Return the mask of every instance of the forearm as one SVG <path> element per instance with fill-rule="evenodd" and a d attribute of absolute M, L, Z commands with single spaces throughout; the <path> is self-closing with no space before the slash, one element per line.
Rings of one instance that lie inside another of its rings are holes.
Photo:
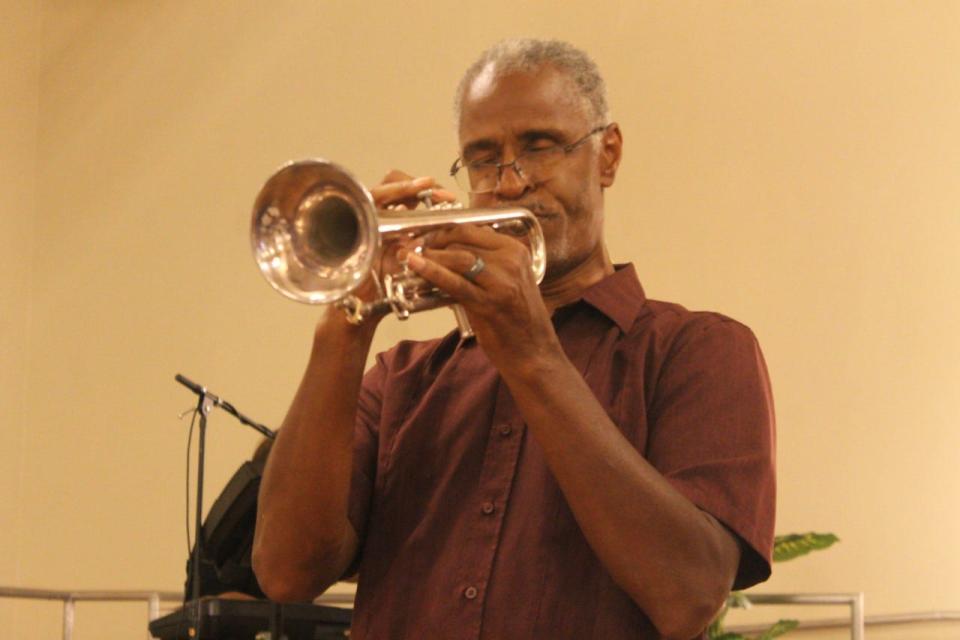
<path fill-rule="evenodd" d="M 373 326 L 355 327 L 347 324 L 340 314 L 331 313 L 318 325 L 306 371 L 273 446 L 260 488 L 253 560 L 255 571 L 264 591 L 275 600 L 309 600 L 340 577 L 355 552 L 356 537 L 347 518 L 347 505 L 351 479 L 353 430 L 363 369 L 373 334 Z"/>
<path fill-rule="evenodd" d="M 613 578 L 647 614 L 666 637 L 691 637 L 704 628 L 721 604 L 732 583 L 739 555 L 733 536 L 671 486 L 669 482 L 639 454 L 614 425 L 578 372 L 559 350 L 547 357 L 515 367 L 502 367 L 502 373 L 533 436 L 541 446 L 550 467 L 587 540 Z"/>

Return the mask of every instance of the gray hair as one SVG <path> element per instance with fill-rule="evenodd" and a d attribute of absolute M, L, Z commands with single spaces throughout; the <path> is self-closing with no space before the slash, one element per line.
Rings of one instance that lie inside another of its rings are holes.
<path fill-rule="evenodd" d="M 459 126 L 463 97 L 472 81 L 489 65 L 494 65 L 494 71 L 498 76 L 515 72 L 534 72 L 545 66 L 552 66 L 567 75 L 577 89 L 587 114 L 596 119 L 597 124 L 606 124 L 609 118 L 604 81 L 595 63 L 586 53 L 563 41 L 526 38 L 502 40 L 482 53 L 478 59 L 467 69 L 457 87 L 454 104 L 455 124 Z"/>

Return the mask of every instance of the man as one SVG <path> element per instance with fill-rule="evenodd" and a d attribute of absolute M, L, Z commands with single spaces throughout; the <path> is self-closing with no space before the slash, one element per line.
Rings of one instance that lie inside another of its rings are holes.
<path fill-rule="evenodd" d="M 602 239 L 604 190 L 614 183 L 623 148 L 620 128 L 608 120 L 602 79 L 586 55 L 563 43 L 522 40 L 497 44 L 467 71 L 458 93 L 460 156 L 453 169 L 468 182 L 473 207 L 526 207 L 539 217 L 549 257 L 546 277 L 538 289 L 524 245 L 489 229 L 465 226 L 432 234 L 423 253 L 404 256 L 413 269 L 451 295 L 468 313 L 477 339 L 461 341 L 456 333 L 425 343 L 400 343 L 361 375 L 376 323 L 352 327 L 336 312 L 319 321 L 306 373 L 275 444 L 262 485 L 253 564 L 266 594 L 281 600 L 310 599 L 341 577 L 360 569 L 353 638 L 690 638 L 701 634 L 733 586 L 745 587 L 768 577 L 774 503 L 772 403 L 761 353 L 749 329 L 727 318 L 646 299 L 631 266 L 613 267 Z M 418 191 L 434 185 L 432 178 L 404 179 L 396 172 L 372 192 L 379 205 L 410 204 Z"/>

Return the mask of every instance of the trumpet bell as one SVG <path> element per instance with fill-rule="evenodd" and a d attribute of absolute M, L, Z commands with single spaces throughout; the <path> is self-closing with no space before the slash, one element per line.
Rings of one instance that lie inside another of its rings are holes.
<path fill-rule="evenodd" d="M 260 191 L 254 206 L 250 234 L 252 251 L 263 276 L 273 288 L 290 299 L 311 304 L 327 304 L 342 299 L 360 285 L 373 266 L 379 247 L 379 236 L 375 204 L 369 192 L 343 168 L 323 160 L 304 160 L 288 163 L 273 174 Z"/>

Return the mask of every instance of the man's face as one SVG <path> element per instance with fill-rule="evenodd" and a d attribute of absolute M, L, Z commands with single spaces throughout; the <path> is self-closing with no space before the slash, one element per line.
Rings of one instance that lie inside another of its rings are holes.
<path fill-rule="evenodd" d="M 483 70 L 473 81 L 465 93 L 462 104 L 459 134 L 462 158 L 467 161 L 482 159 L 486 161 L 510 162 L 526 151 L 551 144 L 569 144 L 578 140 L 600 123 L 590 118 L 571 81 L 563 74 L 552 67 L 545 67 L 533 73 L 516 73 L 498 76 Z M 602 188 L 612 183 L 612 174 L 605 167 L 605 154 L 598 152 L 597 140 L 589 140 L 561 159 L 544 181 L 533 184 L 510 168 L 503 169 L 500 181 L 492 192 L 472 195 L 471 205 L 477 207 L 525 207 L 536 215 L 544 231 L 547 253 L 547 279 L 554 279 L 602 252 Z"/>

